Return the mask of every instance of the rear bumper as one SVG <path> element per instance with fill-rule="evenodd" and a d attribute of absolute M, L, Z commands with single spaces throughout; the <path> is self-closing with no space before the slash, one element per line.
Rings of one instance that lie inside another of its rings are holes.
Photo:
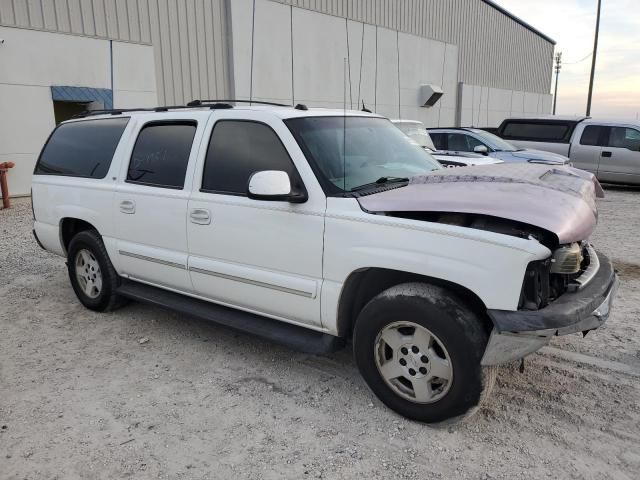
<path fill-rule="evenodd" d="M 36 220 L 33 225 L 33 230 L 36 240 L 40 246 L 46 250 L 62 256 L 66 258 L 66 253 L 62 245 L 59 225 L 52 225 Z"/>
<path fill-rule="evenodd" d="M 566 293 L 545 308 L 535 311 L 515 311 L 489 310 L 488 314 L 493 321 L 494 327 L 482 360 L 482 365 L 494 365 L 518 359 L 535 351 L 547 344 L 552 336 L 581 332 L 585 333 L 599 327 L 608 319 L 619 284 L 619 280 L 609 259 L 604 255 L 597 253 L 600 266 L 598 271 L 584 287 L 572 293 Z"/>

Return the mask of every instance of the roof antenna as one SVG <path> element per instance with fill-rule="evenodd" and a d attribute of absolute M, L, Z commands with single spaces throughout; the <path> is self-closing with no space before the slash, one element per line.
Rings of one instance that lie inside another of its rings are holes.
<path fill-rule="evenodd" d="M 347 81 L 346 77 L 347 73 L 347 59 L 345 56 L 344 61 L 343 86 L 343 189 L 346 193 L 346 93 Z"/>
<path fill-rule="evenodd" d="M 367 108 L 366 107 L 363 99 L 362 103 L 362 107 L 361 111 L 369 113 L 372 113 L 372 111 Z"/>

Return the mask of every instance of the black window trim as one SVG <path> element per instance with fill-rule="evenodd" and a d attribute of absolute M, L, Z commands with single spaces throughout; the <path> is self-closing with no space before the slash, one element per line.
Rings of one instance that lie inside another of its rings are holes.
<path fill-rule="evenodd" d="M 611 131 L 611 127 L 607 125 L 602 125 L 594 123 L 585 125 L 581 132 L 578 142 L 582 147 L 607 147 L 609 142 L 609 135 Z M 596 137 L 596 144 L 594 145 L 587 143 L 581 143 L 588 128 L 592 127 L 598 129 L 598 134 Z"/>
<path fill-rule="evenodd" d="M 282 141 L 279 134 L 274 130 L 272 126 L 265 122 L 259 120 L 227 118 L 220 118 L 215 121 L 211 130 L 205 153 L 203 166 L 199 181 L 199 191 L 203 193 L 221 195 L 225 195 L 249 198 L 248 193 L 233 192 L 202 188 L 202 186 L 207 166 L 207 159 L 212 139 L 215 129 L 220 123 L 227 122 L 238 122 L 260 124 L 265 126 L 272 131 L 284 150 L 292 166 L 296 178 L 290 179 L 292 184 L 297 180 L 302 187 L 300 194 L 307 198 L 308 196 L 308 192 L 301 175 L 300 175 L 296 165 L 291 156 L 288 150 Z"/>
<path fill-rule="evenodd" d="M 448 151 L 448 132 L 446 131 L 434 131 L 433 134 L 440 135 L 442 135 L 443 140 L 444 138 L 444 142 L 445 148 L 441 150 L 443 151 Z M 429 134 L 432 138 L 432 142 L 433 141 L 432 132 L 428 129 L 427 129 Z M 437 149 L 438 151 L 437 145 L 435 145 L 435 141 L 433 146 L 436 146 L 436 151 Z"/>
<path fill-rule="evenodd" d="M 617 148 L 615 147 L 609 147 L 609 145 L 611 130 L 612 126 L 608 125 L 599 125 L 601 129 L 600 134 L 598 138 L 598 144 L 597 146 L 604 148 Z"/>
<path fill-rule="evenodd" d="M 127 122 L 124 126 L 124 128 L 117 143 L 108 169 L 102 177 L 96 177 L 89 175 L 54 173 L 38 173 L 36 172 L 41 160 L 43 154 L 56 131 L 63 126 L 75 123 L 88 122 L 93 122 L 107 120 L 114 120 L 113 117 L 82 119 L 84 120 L 67 121 L 59 123 L 50 133 L 39 154 L 33 171 L 33 175 L 77 178 L 81 178 L 93 180 L 102 180 L 106 178 L 113 164 L 113 158 L 115 157 L 115 153 L 120 145 L 124 133 L 129 125 L 131 118 L 130 116 L 121 116 L 114 119 L 121 119 L 126 118 Z"/>
<path fill-rule="evenodd" d="M 138 131 L 136 137 L 133 147 L 130 154 L 124 181 L 127 183 L 138 185 L 175 190 L 184 190 L 186 183 L 186 170 L 185 173 L 185 179 L 182 186 L 173 186 L 133 180 L 128 179 L 130 164 L 137 144 L 142 131 L 149 126 L 168 125 L 184 125 L 195 126 L 194 137 L 192 140 L 191 148 L 189 151 L 189 157 L 187 161 L 186 169 L 188 172 L 189 162 L 195 143 L 195 138 L 198 127 L 198 121 L 194 119 L 162 119 L 160 120 L 150 120 L 143 124 Z"/>
<path fill-rule="evenodd" d="M 571 140 L 573 133 L 579 122 L 578 121 L 562 120 L 518 119 L 506 119 L 499 128 L 499 136 L 506 140 L 527 141 L 543 143 L 550 143 L 569 144 Z M 551 125 L 555 126 L 558 125 L 567 127 L 567 130 L 561 139 L 533 139 L 529 137 L 506 135 L 505 134 L 506 127 L 511 124 Z"/>

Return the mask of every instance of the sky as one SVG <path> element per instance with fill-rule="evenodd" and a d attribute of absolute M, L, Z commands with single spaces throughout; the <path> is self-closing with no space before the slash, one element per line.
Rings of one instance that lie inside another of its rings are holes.
<path fill-rule="evenodd" d="M 559 81 L 557 107 L 557 114 L 577 115 L 585 114 L 586 108 L 596 17 L 597 0 L 495 0 L 498 4 L 556 41 L 556 51 L 561 51 L 563 63 Z M 640 118 L 640 0 L 602 0 L 602 9 L 599 40 L 591 115 L 599 117 Z M 554 72 L 551 93 L 555 84 Z"/>

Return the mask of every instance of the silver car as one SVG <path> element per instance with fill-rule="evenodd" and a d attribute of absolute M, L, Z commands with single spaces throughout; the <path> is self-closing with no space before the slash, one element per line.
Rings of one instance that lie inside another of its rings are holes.
<path fill-rule="evenodd" d="M 414 142 L 424 149 L 442 165 L 448 168 L 467 166 L 486 165 L 504 163 L 502 160 L 475 153 L 440 151 L 437 150 L 424 124 L 420 121 L 410 120 L 392 119 L 391 122 Z"/>
<path fill-rule="evenodd" d="M 567 165 L 570 161 L 566 156 L 544 151 L 518 148 L 497 136 L 484 130 L 473 128 L 429 128 L 428 131 L 438 151 L 464 152 L 471 152 L 502 160 L 507 163 L 518 162 L 523 162 Z"/>

